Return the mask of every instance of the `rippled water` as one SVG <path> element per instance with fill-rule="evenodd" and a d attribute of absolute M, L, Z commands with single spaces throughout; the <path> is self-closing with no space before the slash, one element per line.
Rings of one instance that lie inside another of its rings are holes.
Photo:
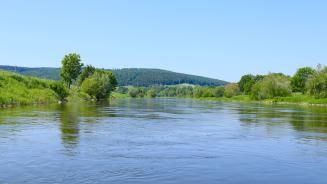
<path fill-rule="evenodd" d="M 327 107 L 273 106 L 269 105 L 227 103 L 171 99 L 117 99 L 108 104 L 67 104 L 63 106 L 21 107 L 6 109 L 0 109 L 0 184 L 33 184 L 58 183 L 62 184 L 99 183 L 159 183 L 249 183 L 253 184 L 272 183 L 327 183 Z"/>

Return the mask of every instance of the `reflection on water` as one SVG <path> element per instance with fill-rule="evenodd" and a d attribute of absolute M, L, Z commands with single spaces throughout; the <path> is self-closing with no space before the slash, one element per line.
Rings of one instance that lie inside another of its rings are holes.
<path fill-rule="evenodd" d="M 59 106 L 60 118 L 60 127 L 62 143 L 66 149 L 73 149 L 77 146 L 79 137 L 79 128 L 80 118 L 79 120 L 80 113 L 78 108 L 79 108 L 77 104 L 71 104 L 67 105 Z"/>
<path fill-rule="evenodd" d="M 0 183 L 137 183 L 321 183 L 327 183 L 327 178 L 324 171 L 327 160 L 327 107 L 312 107 L 281 105 L 244 104 L 174 99 L 118 99 L 111 102 L 56 105 L 46 106 L 30 106 L 0 109 Z"/>

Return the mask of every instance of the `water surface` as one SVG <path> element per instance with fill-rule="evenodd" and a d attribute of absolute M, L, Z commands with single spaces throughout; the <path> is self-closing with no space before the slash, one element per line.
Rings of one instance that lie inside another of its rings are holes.
<path fill-rule="evenodd" d="M 279 106 L 250 104 L 229 103 L 173 99 L 117 99 L 110 103 L 93 104 L 69 104 L 63 105 L 18 107 L 6 109 L 0 109 L 0 184 L 38 184 L 53 183 L 66 184 L 92 183 L 97 184 L 118 183 L 154 183 L 158 184 L 179 183 L 224 183 L 228 184 L 241 183 L 261 184 L 266 183 L 327 183 L 327 109 L 322 107 Z"/>

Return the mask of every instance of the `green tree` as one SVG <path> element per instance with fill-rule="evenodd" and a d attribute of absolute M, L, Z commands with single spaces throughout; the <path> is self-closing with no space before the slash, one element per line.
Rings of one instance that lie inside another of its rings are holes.
<path fill-rule="evenodd" d="M 222 86 L 218 86 L 220 87 L 216 87 L 214 90 L 214 92 L 213 92 L 215 97 L 223 97 L 224 96 L 225 88 Z"/>
<path fill-rule="evenodd" d="M 252 87 L 255 83 L 255 76 L 251 75 L 252 74 L 249 74 L 242 76 L 241 80 L 238 83 L 241 93 L 242 91 L 245 94 L 249 94 L 251 91 Z"/>
<path fill-rule="evenodd" d="M 305 67 L 303 68 L 299 68 L 292 78 L 291 77 L 291 82 L 292 90 L 295 92 L 300 92 L 305 93 L 306 87 L 306 83 L 311 76 L 315 73 L 315 70 L 309 67 Z"/>
<path fill-rule="evenodd" d="M 282 74 L 277 73 L 279 74 L 273 73 L 275 74 L 270 74 L 266 76 L 252 87 L 251 97 L 254 99 L 259 100 L 268 99 L 272 98 L 277 97 L 289 96 L 292 92 L 289 77 Z"/>
<path fill-rule="evenodd" d="M 84 80 L 93 75 L 96 70 L 95 67 L 94 67 L 91 65 L 87 65 L 83 70 L 80 76 L 79 75 L 78 85 L 81 85 L 82 84 Z"/>
<path fill-rule="evenodd" d="M 69 92 L 69 91 L 65 85 L 61 82 L 53 82 L 50 84 L 50 88 L 56 93 L 58 100 L 62 102 L 66 101 L 67 96 L 68 98 Z"/>
<path fill-rule="evenodd" d="M 138 96 L 142 98 L 146 95 L 145 93 L 145 89 L 143 87 L 139 87 L 138 90 Z"/>
<path fill-rule="evenodd" d="M 62 67 L 60 72 L 60 76 L 67 85 L 69 89 L 71 85 L 78 77 L 80 75 L 83 64 L 81 62 L 80 55 L 79 55 L 75 53 L 71 53 L 69 54 L 64 56 L 64 57 L 62 60 Z"/>
<path fill-rule="evenodd" d="M 133 87 L 131 88 L 129 88 L 128 93 L 130 97 L 134 98 L 138 97 L 139 90 L 137 88 Z"/>
<path fill-rule="evenodd" d="M 306 85 L 306 89 L 307 89 L 309 94 L 314 96 L 317 98 L 327 98 L 327 67 L 325 67 L 322 69 L 318 68 L 316 72 L 309 78 Z"/>
<path fill-rule="evenodd" d="M 98 100 L 104 99 L 109 97 L 112 91 L 114 91 L 117 85 L 117 81 L 113 73 L 102 70 L 96 70 L 93 75 L 88 78 L 84 80 L 81 86 L 81 91 L 85 93 Z"/>
<path fill-rule="evenodd" d="M 155 98 L 156 96 L 156 94 L 154 90 L 152 89 L 151 89 L 147 91 L 147 96 L 151 98 Z"/>
<path fill-rule="evenodd" d="M 238 84 L 236 83 L 231 83 L 225 86 L 224 96 L 228 98 L 232 98 L 230 97 L 236 96 L 240 94 L 240 90 Z"/>

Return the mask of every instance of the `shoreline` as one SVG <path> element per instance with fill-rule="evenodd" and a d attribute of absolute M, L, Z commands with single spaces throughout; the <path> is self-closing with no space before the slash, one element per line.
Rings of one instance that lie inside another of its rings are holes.
<path fill-rule="evenodd" d="M 327 103 L 316 103 L 301 101 L 295 102 L 290 101 L 286 101 L 286 99 L 282 98 L 273 99 L 261 100 L 262 101 L 257 100 L 253 100 L 251 99 L 247 96 L 243 95 L 239 96 L 235 96 L 231 98 L 221 97 L 203 97 L 199 98 L 189 97 L 157 97 L 153 98 L 149 97 L 137 98 L 133 98 L 123 94 L 116 94 L 109 98 L 111 100 L 128 98 L 133 99 L 156 99 L 154 98 L 161 99 L 169 98 L 174 99 L 187 99 L 191 100 L 208 101 L 230 102 L 241 103 L 253 103 L 257 104 L 274 105 L 295 105 L 304 106 L 311 107 L 309 106 L 323 107 L 327 107 Z M 61 104 L 57 102 L 41 103 L 19 104 L 20 103 L 12 104 L 0 104 L 0 109 L 10 108 L 14 107 L 25 106 L 40 106 L 57 104 L 58 105 L 62 105 L 70 102 L 68 100 L 68 102 Z M 291 98 L 293 97 L 289 97 L 287 98 Z"/>
<path fill-rule="evenodd" d="M 155 97 L 158 98 L 169 98 L 182 99 L 199 100 L 218 101 L 223 102 L 227 102 L 248 103 L 264 104 L 269 105 L 290 105 L 309 106 L 314 106 L 323 107 L 327 106 L 327 100 L 327 99 L 317 99 L 311 98 L 307 101 L 301 101 L 297 98 L 298 96 L 283 97 L 279 97 L 274 99 L 258 100 L 254 100 L 250 99 L 250 97 L 245 95 L 241 95 L 239 96 L 235 96 L 231 98 L 221 97 L 203 97 L 199 98 L 189 97 Z M 123 94 L 113 95 L 112 99 L 127 98 L 129 98 L 133 99 L 133 98 Z M 319 101 L 319 100 L 323 101 L 325 100 L 326 102 L 310 102 L 310 100 L 314 101 Z M 143 97 L 144 99 L 148 98 L 149 99 L 151 97 Z M 139 97 L 138 97 L 135 99 L 143 99 Z M 299 100 L 298 101 L 294 101 L 297 100 Z"/>

